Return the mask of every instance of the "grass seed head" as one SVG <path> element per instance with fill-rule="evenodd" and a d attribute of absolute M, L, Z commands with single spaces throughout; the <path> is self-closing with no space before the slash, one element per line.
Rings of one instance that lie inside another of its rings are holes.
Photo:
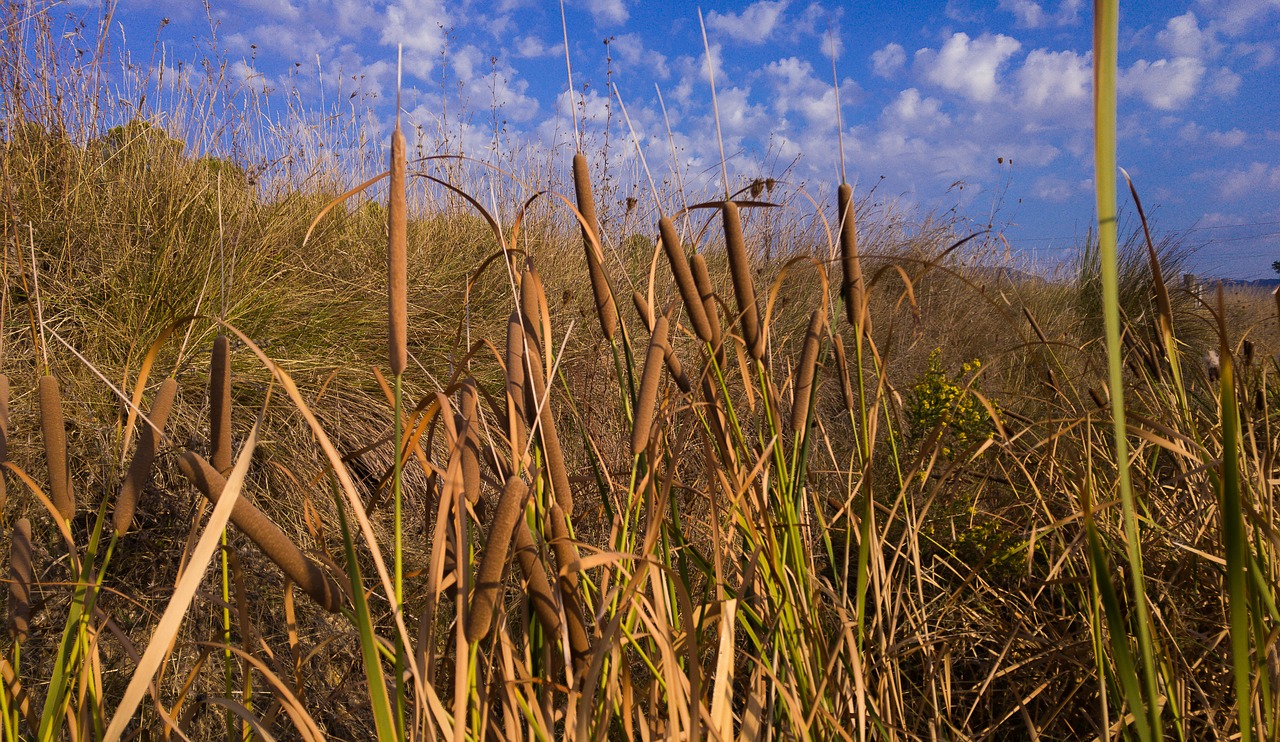
<path fill-rule="evenodd" d="M 725 349 L 723 345 L 722 334 L 713 285 L 712 285 L 706 260 L 700 253 L 695 253 L 690 261 L 693 277 L 699 293 L 710 328 L 712 337 L 710 341 L 715 351 L 718 362 L 723 369 L 726 359 Z"/>
<path fill-rule="evenodd" d="M 856 241 L 856 222 L 853 201 L 853 189 L 848 183 L 842 183 L 838 189 L 838 198 L 839 240 L 843 271 L 841 294 L 845 304 L 847 319 L 852 326 L 860 328 L 863 300 L 863 279 Z"/>

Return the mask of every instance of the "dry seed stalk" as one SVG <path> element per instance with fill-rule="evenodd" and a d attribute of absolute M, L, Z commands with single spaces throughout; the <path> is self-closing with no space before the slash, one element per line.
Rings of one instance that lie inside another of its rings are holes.
<path fill-rule="evenodd" d="M 396 125 L 391 141 L 390 187 L 388 211 L 388 286 L 389 308 L 389 360 L 392 373 L 397 376 L 403 374 L 407 365 L 407 214 L 406 191 L 406 145 L 397 114 Z"/>
<path fill-rule="evenodd" d="M 63 518 L 69 520 L 75 515 L 75 503 L 67 452 L 65 424 L 57 379 L 50 375 L 40 377 L 38 390 L 41 424 L 50 483 L 51 500 Z"/>
<path fill-rule="evenodd" d="M 694 281 L 698 289 L 705 313 L 709 323 L 712 337 L 710 342 L 716 354 L 717 360 L 721 368 L 725 367 L 726 358 L 719 318 L 716 306 L 714 291 L 705 259 L 700 253 L 695 253 L 690 262 Z"/>
<path fill-rule="evenodd" d="M 843 270 L 841 293 L 845 302 L 846 316 L 850 324 L 856 328 L 861 328 L 863 309 L 863 279 L 856 241 L 856 224 L 852 186 L 843 182 L 838 189 L 838 204 L 839 238 Z"/>
<path fill-rule="evenodd" d="M 135 454 L 127 473 L 117 500 L 114 516 L 114 527 L 117 535 L 124 535 L 131 525 L 138 501 L 151 479 L 152 466 L 160 444 L 160 439 L 152 425 L 163 431 L 179 386 L 175 378 L 169 377 L 163 381 L 157 393 L 149 417 L 150 424 L 143 420 Z"/>
<path fill-rule="evenodd" d="M 599 242 L 600 231 L 587 160 L 580 151 L 573 156 L 572 170 L 578 209 L 587 225 L 581 229 L 589 274 L 598 315 L 604 335 L 611 342 L 616 332 L 618 321 L 618 314 L 613 294 L 596 246 Z"/>
<path fill-rule="evenodd" d="M 745 245 L 745 239 L 741 222 L 739 207 L 733 201 L 725 201 L 722 207 L 723 224 L 732 280 L 738 307 L 744 342 L 748 351 L 755 360 L 763 359 L 765 344 L 761 330 L 753 278 L 751 274 L 751 267 Z"/>
<path fill-rule="evenodd" d="M 686 308 L 686 312 L 697 336 L 705 342 L 712 342 L 713 334 L 700 295 L 684 253 L 677 231 L 671 219 L 663 216 L 659 221 L 660 240 L 670 263 L 674 278 Z"/>
<path fill-rule="evenodd" d="M 10 636 L 18 643 L 24 642 L 28 636 L 31 608 L 30 598 L 32 581 L 34 576 L 30 521 L 24 517 L 16 522 L 12 533 L 10 558 L 11 574 L 9 588 L 9 626 Z"/>
<path fill-rule="evenodd" d="M 216 470 L 225 474 L 230 472 L 232 465 L 231 414 L 231 376 L 228 338 L 224 335 L 220 335 L 215 338 L 213 348 L 210 375 L 210 436 L 211 442 L 210 461 Z"/>
<path fill-rule="evenodd" d="M 825 312 L 820 309 L 814 311 L 806 333 L 799 364 L 796 371 L 791 422 L 791 428 L 801 434 L 807 425 L 813 390 L 813 386 L 821 340 L 825 322 Z"/>
<path fill-rule="evenodd" d="M 632 456 L 639 456 L 647 447 L 654 416 L 659 388 L 661 369 L 664 363 L 669 325 L 666 316 L 660 316 L 656 321 L 646 358 L 641 381 L 632 436 Z"/>
<path fill-rule="evenodd" d="M 507 480 L 490 529 L 479 568 L 469 611 L 466 635 L 469 642 L 478 642 L 488 635 L 492 622 L 494 611 L 502 592 L 502 576 L 509 556 L 515 530 L 524 513 L 528 487 L 521 479 L 513 477 Z"/>
<path fill-rule="evenodd" d="M 342 592 L 334 581 L 290 540 L 279 527 L 249 501 L 241 497 L 235 502 L 230 519 L 243 532 L 299 587 L 324 609 L 331 612 L 340 611 L 342 602 Z M 186 451 L 178 459 L 179 471 L 212 503 L 217 503 L 226 485 L 226 479 L 198 454 Z"/>

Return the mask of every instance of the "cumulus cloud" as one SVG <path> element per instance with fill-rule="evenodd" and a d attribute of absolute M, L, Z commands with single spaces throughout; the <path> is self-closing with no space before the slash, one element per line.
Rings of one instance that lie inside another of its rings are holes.
<path fill-rule="evenodd" d="M 666 56 L 645 46 L 642 38 L 637 34 L 629 33 L 615 36 L 611 43 L 611 47 L 619 60 L 633 68 L 643 68 L 645 72 L 663 80 L 668 79 L 671 75 L 668 65 Z"/>
<path fill-rule="evenodd" d="M 1040 28 L 1052 25 L 1060 26 L 1074 24 L 1078 19 L 1083 0 L 1063 0 L 1056 13 L 1051 13 L 1040 3 L 1033 0 L 1000 0 L 999 8 L 1014 15 L 1016 25 L 1021 28 Z"/>
<path fill-rule="evenodd" d="M 711 11 L 706 18 L 707 26 L 713 30 L 728 36 L 738 42 L 752 44 L 764 43 L 778 26 L 783 12 L 789 4 L 789 0 L 761 0 L 750 5 L 739 14 Z"/>
<path fill-rule="evenodd" d="M 1021 48 L 1020 42 L 1008 36 L 985 34 L 973 40 L 964 32 L 957 32 L 950 37 L 939 50 L 923 49 L 916 52 L 915 61 L 925 79 L 946 89 L 978 102 L 991 102 L 1000 91 L 998 74 L 1004 63 Z"/>
<path fill-rule="evenodd" d="M 1091 58 L 1090 53 L 1078 54 L 1072 51 L 1053 52 L 1043 49 L 1031 51 L 1016 75 L 1023 102 L 1033 109 L 1077 105 L 1089 99 L 1092 79 Z"/>
<path fill-rule="evenodd" d="M 941 111 L 941 102 L 931 97 L 922 97 L 916 88 L 908 88 L 900 93 L 897 98 L 882 111 L 882 118 L 891 128 L 930 131 L 951 125 L 951 118 Z"/>
<path fill-rule="evenodd" d="M 1033 189 L 1037 198 L 1054 203 L 1062 203 L 1071 199 L 1075 192 L 1075 186 L 1070 182 L 1057 176 L 1042 176 L 1035 181 Z"/>
<path fill-rule="evenodd" d="M 1197 17 L 1193 10 L 1170 19 L 1163 30 L 1157 33 L 1156 40 L 1174 56 L 1193 57 L 1201 57 L 1217 53 L 1219 46 L 1211 31 L 1201 28 Z"/>
<path fill-rule="evenodd" d="M 405 51 L 405 71 L 424 79 L 431 71 L 435 56 L 443 49 L 445 41 L 445 30 L 449 24 L 449 18 L 443 0 L 410 0 L 393 3 L 387 7 L 380 40 L 383 44 L 394 45 L 402 44 Z"/>
<path fill-rule="evenodd" d="M 531 34 L 515 40 L 514 50 L 517 57 L 524 58 L 535 58 L 559 56 L 564 52 L 562 44 L 549 45 L 535 35 Z"/>
<path fill-rule="evenodd" d="M 777 114 L 784 116 L 793 111 L 799 111 L 809 123 L 829 125 L 835 121 L 835 90 L 833 85 L 818 77 L 811 63 L 795 57 L 791 57 L 770 63 L 763 70 L 775 93 L 772 104 Z M 859 92 L 855 83 L 846 80 L 842 85 L 842 102 L 847 102 Z"/>
<path fill-rule="evenodd" d="M 905 50 L 899 43 L 890 43 L 870 55 L 875 74 L 886 79 L 894 77 L 904 66 L 906 61 Z"/>
<path fill-rule="evenodd" d="M 1223 132 L 1214 131 L 1207 134 L 1207 138 L 1211 143 L 1221 147 L 1225 147 L 1229 148 L 1242 146 L 1247 140 L 1247 136 L 1245 132 L 1237 128 Z"/>
<path fill-rule="evenodd" d="M 1214 71 L 1207 82 L 1206 89 L 1212 94 L 1224 98 L 1230 98 L 1236 94 L 1242 83 L 1242 78 L 1227 67 L 1221 67 Z"/>
<path fill-rule="evenodd" d="M 1223 174 L 1219 182 L 1219 195 L 1224 199 L 1230 200 L 1254 193 L 1260 190 L 1280 190 L 1280 166 L 1269 166 L 1260 162 L 1253 162 L 1246 168 L 1229 171 Z"/>
<path fill-rule="evenodd" d="M 1119 74 L 1118 89 L 1123 93 L 1138 96 L 1150 106 L 1159 110 L 1174 110 L 1182 107 L 1195 95 L 1205 74 L 1205 66 L 1201 60 L 1193 57 L 1177 57 L 1173 59 L 1160 59 L 1153 62 L 1141 59 Z"/>
<path fill-rule="evenodd" d="M 1202 4 L 1206 5 L 1214 14 L 1216 24 L 1226 32 L 1233 35 L 1242 33 L 1263 19 L 1280 10 L 1280 0 L 1228 0 L 1224 2 L 1217 0 L 1202 0 Z"/>

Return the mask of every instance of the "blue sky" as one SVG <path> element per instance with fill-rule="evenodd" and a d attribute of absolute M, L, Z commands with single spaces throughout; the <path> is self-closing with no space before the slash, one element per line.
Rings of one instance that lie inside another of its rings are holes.
<path fill-rule="evenodd" d="M 909 213 L 957 208 L 978 227 L 993 219 L 1016 250 L 1041 262 L 1068 258 L 1088 230 L 1093 214 L 1091 135 L 1091 5 L 1081 0 L 925 1 L 896 4 L 765 0 L 749 4 L 570 0 L 566 5 L 570 51 L 589 153 L 608 144 L 618 173 L 640 173 L 618 107 L 609 105 L 609 83 L 616 84 L 657 180 L 671 173 L 669 118 L 682 179 L 714 189 L 720 166 L 697 12 L 701 6 L 710 43 L 731 179 L 764 175 L 815 185 L 839 180 L 831 49 L 836 53 L 847 174 L 858 190 Z M 448 132 L 452 146 L 485 158 L 499 126 L 507 158 L 573 152 L 559 6 L 545 0 L 210 0 L 217 38 L 235 82 L 277 96 L 293 89 L 304 107 L 358 90 L 376 113 L 373 127 L 385 126 L 394 110 L 397 44 L 404 44 L 404 115 L 432 138 Z M 1273 276 L 1270 265 L 1280 254 L 1280 0 L 1121 3 L 1120 160 L 1135 180 L 1159 230 L 1185 230 L 1199 272 L 1238 279 Z M 210 23 L 199 3 L 127 0 L 118 6 L 112 32 L 140 59 L 159 38 L 168 60 L 194 59 L 210 42 Z"/>

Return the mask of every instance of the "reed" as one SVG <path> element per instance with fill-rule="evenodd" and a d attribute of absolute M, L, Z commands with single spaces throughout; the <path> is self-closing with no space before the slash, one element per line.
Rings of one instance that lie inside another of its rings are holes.
<path fill-rule="evenodd" d="M 64 520 L 71 520 L 75 514 L 75 501 L 68 458 L 66 432 L 57 379 L 49 374 L 39 378 L 38 391 L 41 429 L 44 443 L 45 459 L 48 468 L 51 500 Z"/>
<path fill-rule="evenodd" d="M 10 544 L 10 576 L 8 590 L 9 618 L 9 634 L 18 645 L 26 641 L 30 631 L 31 604 L 31 592 L 34 576 L 30 521 L 26 517 L 18 519 L 14 524 Z"/>
<path fill-rule="evenodd" d="M 117 536 L 123 536 L 131 526 L 139 499 L 151 482 L 153 465 L 162 440 L 156 430 L 164 431 L 178 390 L 178 382 L 172 377 L 168 377 L 162 383 L 153 402 L 148 420 L 142 423 L 134 456 L 128 469 L 117 500 L 114 516 L 114 526 Z"/>
<path fill-rule="evenodd" d="M 585 223 L 582 227 L 582 235 L 588 271 L 598 318 L 605 338 L 612 342 L 616 333 L 618 324 L 618 313 L 613 293 L 599 251 L 601 236 L 587 158 L 579 151 L 574 156 L 572 162 L 572 174 L 577 206 Z"/>
<path fill-rule="evenodd" d="M 226 335 L 220 334 L 214 339 L 209 377 L 210 423 L 210 463 L 221 473 L 225 474 L 230 471 L 232 464 L 232 432 L 231 419 L 232 413 L 230 351 L 229 341 Z"/>
<path fill-rule="evenodd" d="M 751 265 L 747 252 L 738 204 L 726 200 L 721 208 L 726 244 L 726 248 L 744 343 L 751 356 L 758 361 L 764 358 L 765 338 L 761 328 Z"/>
<path fill-rule="evenodd" d="M 489 634 L 496 607 L 502 594 L 502 578 L 510 554 L 516 527 L 524 515 L 528 492 L 528 486 L 518 477 L 511 477 L 506 482 L 491 524 L 478 571 L 469 609 L 466 635 L 469 642 L 479 642 Z"/>
<path fill-rule="evenodd" d="M 336 613 L 341 610 L 343 593 L 336 583 L 318 566 L 304 554 L 284 532 L 254 505 L 242 497 L 235 502 L 231 515 L 232 522 L 247 536 L 300 588 L 309 595 L 316 604 L 327 611 Z M 178 457 L 178 469 L 210 502 L 216 505 L 228 481 L 204 459 L 196 453 L 187 451 Z"/>

